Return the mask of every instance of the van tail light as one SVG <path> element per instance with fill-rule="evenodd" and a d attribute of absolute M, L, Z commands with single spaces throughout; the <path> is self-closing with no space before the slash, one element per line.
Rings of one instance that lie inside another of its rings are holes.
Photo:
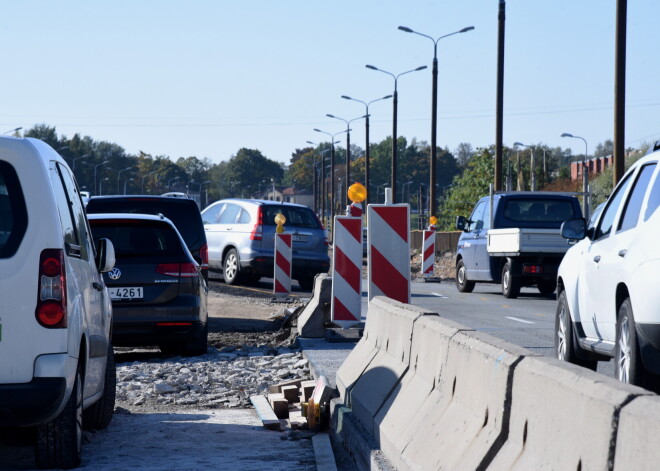
<path fill-rule="evenodd" d="M 250 235 L 250 240 L 262 240 L 263 234 L 263 211 L 261 207 L 257 207 L 257 220 L 255 225 Z"/>
<path fill-rule="evenodd" d="M 67 328 L 66 295 L 66 278 L 64 260 L 64 253 L 62 249 L 44 249 L 40 255 L 37 307 L 35 313 L 37 321 L 43 326 L 47 328 Z"/>
<path fill-rule="evenodd" d="M 523 267 L 523 273 L 526 274 L 542 274 L 544 273 L 543 266 L 539 265 L 524 264 Z"/>
<path fill-rule="evenodd" d="M 208 250 L 208 246 L 209 245 L 205 244 L 200 248 L 201 268 L 203 270 L 207 270 L 209 267 Z"/>
<path fill-rule="evenodd" d="M 198 276 L 198 268 L 196 264 L 192 263 L 166 263 L 157 265 L 156 269 L 156 273 L 169 276 L 176 277 L 185 278 L 189 278 Z"/>

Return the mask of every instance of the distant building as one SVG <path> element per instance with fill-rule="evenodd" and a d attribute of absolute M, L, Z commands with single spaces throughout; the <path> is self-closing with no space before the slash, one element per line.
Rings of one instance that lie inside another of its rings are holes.
<path fill-rule="evenodd" d="M 588 174 L 592 175 L 597 175 L 601 173 L 609 167 L 613 165 L 613 156 L 609 156 L 591 159 L 586 161 L 586 166 L 588 169 Z M 578 180 L 583 178 L 583 161 L 576 161 L 570 163 L 570 170 L 571 180 Z"/>

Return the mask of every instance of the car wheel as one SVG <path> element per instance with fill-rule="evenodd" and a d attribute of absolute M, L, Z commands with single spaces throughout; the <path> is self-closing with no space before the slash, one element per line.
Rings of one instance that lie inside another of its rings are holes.
<path fill-rule="evenodd" d="M 472 292 L 475 286 L 475 282 L 467 279 L 466 269 L 463 260 L 459 260 L 456 267 L 456 285 L 459 292 L 468 293 Z"/>
<path fill-rule="evenodd" d="M 622 304 L 619 309 L 617 322 L 615 356 L 615 374 L 616 378 L 623 382 L 645 387 L 650 385 L 651 375 L 645 371 L 641 359 L 631 302 L 628 297 Z"/>
<path fill-rule="evenodd" d="M 542 279 L 537 282 L 537 287 L 539 291 L 542 295 L 548 296 L 554 293 L 555 289 L 556 289 L 557 283 L 555 279 L 545 280 Z"/>
<path fill-rule="evenodd" d="M 116 393 L 116 367 L 112 345 L 110 344 L 108 349 L 106 369 L 104 379 L 104 389 L 101 398 L 83 411 L 83 426 L 87 429 L 104 429 L 108 427 L 112 419 L 115 405 Z"/>
<path fill-rule="evenodd" d="M 185 346 L 183 350 L 184 355 L 189 356 L 197 356 L 206 354 L 208 350 L 208 324 L 205 324 L 203 331 L 198 336 L 188 343 Z"/>
<path fill-rule="evenodd" d="M 567 299 L 565 291 L 562 291 L 559 296 L 555 320 L 555 353 L 557 359 L 581 366 L 595 371 L 597 368 L 597 361 L 583 359 L 578 356 L 575 348 L 573 326 Z"/>
<path fill-rule="evenodd" d="M 239 260 L 237 252 L 235 249 L 230 249 L 225 258 L 223 264 L 224 277 L 225 283 L 229 285 L 233 285 L 238 282 L 239 272 Z"/>
<path fill-rule="evenodd" d="M 83 397 L 83 381 L 81 368 L 79 364 L 76 373 L 72 392 L 64 408 L 58 416 L 49 423 L 38 426 L 35 459 L 38 468 L 56 468 L 71 469 L 79 466 L 81 461 L 82 441 Z"/>
<path fill-rule="evenodd" d="M 311 277 L 307 276 L 309 277 L 304 277 L 297 280 L 301 290 L 306 291 L 312 291 L 314 286 L 314 282 L 315 278 L 313 276 Z"/>
<path fill-rule="evenodd" d="M 502 270 L 501 280 L 502 286 L 502 293 L 504 297 L 512 299 L 517 298 L 520 292 L 521 286 L 520 279 L 511 273 L 511 267 L 509 262 L 506 262 Z"/>

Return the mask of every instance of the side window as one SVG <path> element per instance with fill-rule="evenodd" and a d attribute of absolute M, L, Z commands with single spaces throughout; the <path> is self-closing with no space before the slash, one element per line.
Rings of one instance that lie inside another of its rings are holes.
<path fill-rule="evenodd" d="M 623 231 L 636 227 L 639 217 L 643 200 L 656 167 L 656 163 L 643 166 L 639 173 L 636 181 L 631 191 L 627 202 L 624 208 L 620 224 L 618 230 Z"/>
<path fill-rule="evenodd" d="M 28 220 L 27 210 L 23 193 L 16 171 L 8 162 L 0 162 L 0 258 L 8 258 L 14 255 L 17 251 L 24 237 L 27 228 Z"/>
<path fill-rule="evenodd" d="M 64 242 L 70 246 L 75 246 L 76 252 L 78 249 L 79 243 L 77 234 L 74 228 L 73 216 L 61 177 L 54 163 L 50 170 L 50 178 L 51 184 L 55 198 L 61 225 L 64 237 Z"/>
<path fill-rule="evenodd" d="M 241 208 L 237 205 L 228 203 L 225 208 L 220 217 L 219 222 L 221 224 L 232 224 L 236 223 L 238 214 Z"/>
<path fill-rule="evenodd" d="M 614 221 L 614 219 L 623 199 L 623 197 L 631 181 L 630 174 L 628 174 L 615 190 L 615 191 L 609 200 L 602 216 L 594 238 L 596 240 L 606 237 L 610 234 Z"/>
<path fill-rule="evenodd" d="M 216 224 L 218 220 L 218 216 L 225 205 L 223 204 L 219 204 L 210 208 L 202 213 L 202 220 L 204 224 Z"/>
<path fill-rule="evenodd" d="M 660 205 L 660 176 L 656 176 L 656 177 L 650 192 L 644 217 L 645 221 L 649 219 L 657 209 Z"/>
<path fill-rule="evenodd" d="M 81 198 L 79 194 L 78 189 L 68 169 L 62 166 L 58 165 L 58 167 L 62 180 L 67 191 L 67 196 L 71 209 L 74 224 L 74 228 L 78 235 L 80 250 L 80 255 L 83 260 L 89 260 L 89 256 L 92 245 L 92 240 L 88 228 L 84 209 Z"/>
<path fill-rule="evenodd" d="M 476 206 L 470 218 L 471 222 L 469 229 L 471 232 L 478 231 L 482 230 L 484 225 L 484 215 L 485 209 L 487 202 L 483 201 Z"/>
<path fill-rule="evenodd" d="M 249 213 L 243 209 L 241 207 L 237 222 L 241 224 L 246 224 L 250 223 L 251 219 Z"/>

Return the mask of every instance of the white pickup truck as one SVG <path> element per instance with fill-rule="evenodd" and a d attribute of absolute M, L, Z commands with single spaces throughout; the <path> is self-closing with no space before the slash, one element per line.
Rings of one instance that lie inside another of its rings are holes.
<path fill-rule="evenodd" d="M 501 282 L 503 296 L 513 299 L 519 295 L 521 287 L 535 285 L 542 294 L 551 295 L 556 287 L 557 268 L 569 246 L 560 233 L 560 225 L 566 220 L 582 216 L 579 201 L 574 194 L 547 192 L 509 192 L 483 197 L 477 203 L 469 219 L 461 216 L 457 218 L 456 227 L 463 232 L 458 243 L 456 259 L 456 285 L 460 292 L 472 292 L 476 282 Z"/>

